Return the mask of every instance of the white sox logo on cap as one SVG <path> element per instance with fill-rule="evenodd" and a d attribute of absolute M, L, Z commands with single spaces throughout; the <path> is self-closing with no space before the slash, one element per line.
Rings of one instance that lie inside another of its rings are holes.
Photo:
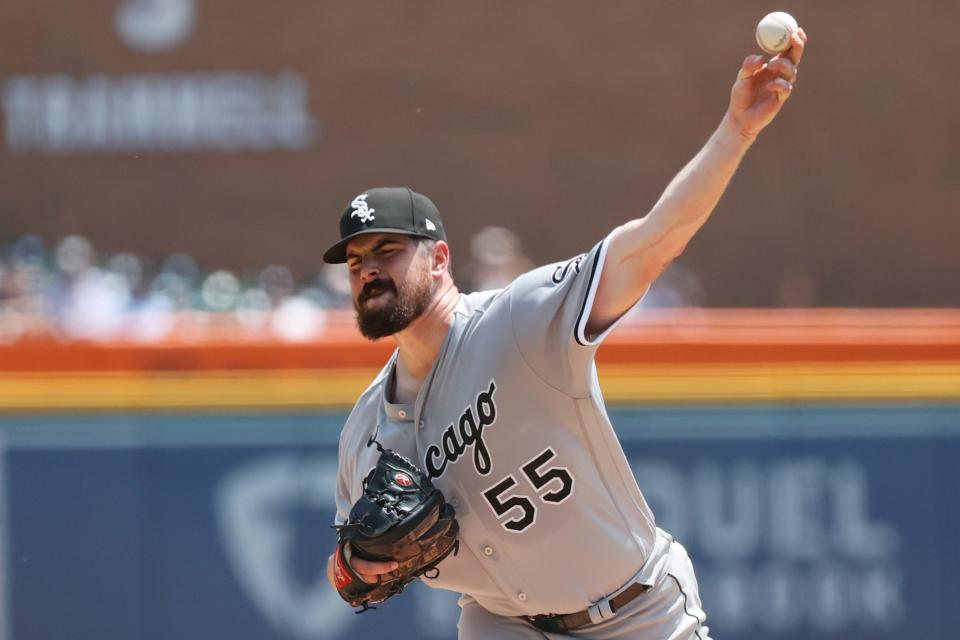
<path fill-rule="evenodd" d="M 351 207 L 355 210 L 351 213 L 351 217 L 357 217 L 362 224 L 368 224 L 374 221 L 375 219 L 374 213 L 376 209 L 369 207 L 366 201 L 367 194 L 358 195 L 351 203 Z"/>
<path fill-rule="evenodd" d="M 336 264 L 346 262 L 346 246 L 355 236 L 379 231 L 384 233 L 408 235 L 436 240 L 447 240 L 437 207 L 427 197 L 413 191 L 407 187 L 377 187 L 360 192 L 343 211 L 339 222 L 340 240 L 327 249 L 323 256 L 325 263 Z"/>

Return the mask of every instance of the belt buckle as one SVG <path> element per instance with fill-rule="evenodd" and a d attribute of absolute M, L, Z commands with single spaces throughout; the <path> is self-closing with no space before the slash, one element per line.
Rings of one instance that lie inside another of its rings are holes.
<path fill-rule="evenodd" d="M 531 625 L 540 630 L 549 633 L 561 634 L 568 630 L 562 622 L 561 616 L 553 615 L 545 615 L 542 614 L 534 616 L 524 616 Z"/>

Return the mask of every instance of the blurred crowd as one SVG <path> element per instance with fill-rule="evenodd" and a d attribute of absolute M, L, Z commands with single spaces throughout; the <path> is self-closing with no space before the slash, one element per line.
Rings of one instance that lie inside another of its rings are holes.
<path fill-rule="evenodd" d="M 328 310 L 350 307 L 349 285 L 341 266 L 327 266 L 310 282 L 298 283 L 290 269 L 282 265 L 270 265 L 255 273 L 239 274 L 226 270 L 205 271 L 191 255 L 175 254 L 158 259 L 127 253 L 99 254 L 89 239 L 79 235 L 67 236 L 51 247 L 35 235 L 25 235 L 9 246 L 0 246 L 0 341 L 9 342 L 25 337 L 50 336 L 64 340 L 128 340 L 140 342 L 162 341 L 175 334 L 178 338 L 240 337 L 260 338 L 271 335 L 284 340 L 298 341 L 313 339 L 325 326 Z"/>
<path fill-rule="evenodd" d="M 33 337 L 51 337 L 62 340 L 158 342 L 169 339 L 278 339 L 286 341 L 307 341 L 318 338 L 333 319 L 342 319 L 350 314 L 329 312 L 351 309 L 350 288 L 343 265 L 324 265 L 315 277 L 300 283 L 288 267 L 276 264 L 251 273 L 235 273 L 225 269 L 204 270 L 191 255 L 175 254 L 158 259 L 123 252 L 113 254 L 99 253 L 89 239 L 73 234 L 50 246 L 36 235 L 25 235 L 9 245 L 0 245 L 0 344 Z M 471 239 L 468 258 L 456 273 L 460 289 L 467 292 L 501 287 L 534 266 L 514 232 L 502 227 L 486 227 Z M 699 306 L 703 295 L 695 275 L 676 265 L 664 275 L 643 301 L 642 307 Z"/>

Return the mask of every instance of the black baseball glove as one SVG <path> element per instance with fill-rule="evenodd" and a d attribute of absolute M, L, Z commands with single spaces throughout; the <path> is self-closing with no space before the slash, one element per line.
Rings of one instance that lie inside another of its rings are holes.
<path fill-rule="evenodd" d="M 334 574 L 337 591 L 353 607 L 363 607 L 361 612 L 401 592 L 405 586 L 421 575 L 434 579 L 438 572 L 436 565 L 450 554 L 457 551 L 459 526 L 454 517 L 454 511 L 428 477 L 406 458 L 375 443 L 382 454 L 376 466 L 363 481 L 364 493 L 352 508 L 346 523 L 335 527 L 338 532 L 338 545 L 335 553 Z M 400 565 L 388 574 L 381 575 L 378 584 L 364 583 L 349 564 L 353 556 L 376 561 L 394 560 Z"/>

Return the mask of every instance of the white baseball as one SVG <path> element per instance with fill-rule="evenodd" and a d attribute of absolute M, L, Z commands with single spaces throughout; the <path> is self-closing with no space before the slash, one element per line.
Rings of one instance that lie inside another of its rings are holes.
<path fill-rule="evenodd" d="M 791 36 L 799 27 L 795 18 L 788 13 L 779 11 L 770 13 L 760 20 L 757 26 L 756 35 L 757 42 L 761 49 L 771 55 L 788 50 L 791 45 Z"/>

